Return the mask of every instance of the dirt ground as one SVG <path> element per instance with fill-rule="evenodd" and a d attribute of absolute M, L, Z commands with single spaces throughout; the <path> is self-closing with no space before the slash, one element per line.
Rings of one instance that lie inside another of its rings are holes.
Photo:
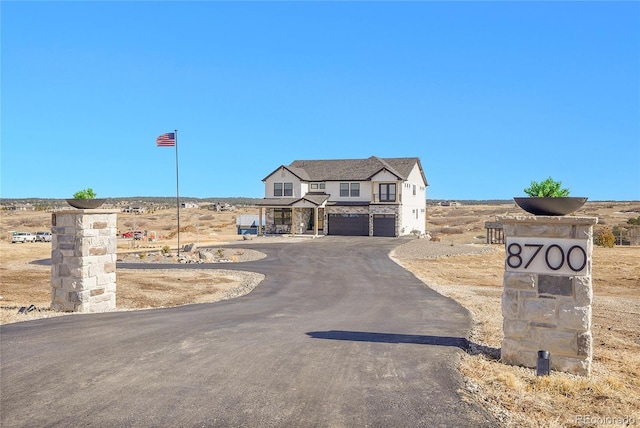
<path fill-rule="evenodd" d="M 403 259 L 398 261 L 433 289 L 458 301 L 471 312 L 475 325 L 472 337 L 475 350 L 462 358 L 459 368 L 465 379 L 467 390 L 507 427 L 640 426 L 640 247 L 594 248 L 593 263 L 594 296 L 592 326 L 594 341 L 592 375 L 587 378 L 554 372 L 549 376 L 537 377 L 534 370 L 503 365 L 498 359 L 502 333 L 501 298 L 505 251 L 502 246 L 494 245 L 495 251 L 489 253 L 425 259 Z M 10 244 L 7 239 L 9 230 L 34 231 L 49 229 L 51 214 L 40 212 L 1 212 L 0 223 L 0 311 L 2 324 L 42 317 L 59 315 L 48 310 L 50 299 L 50 267 L 36 262 L 50 257 L 50 243 Z M 130 271 L 118 269 L 118 310 L 129 310 L 212 301 L 232 297 L 236 291 L 245 292 L 258 282 L 250 273 L 238 275 L 232 272 L 170 271 Z M 485 244 L 484 221 L 494 221 L 496 215 L 523 214 L 512 204 L 500 205 L 474 205 L 454 207 L 428 207 L 427 230 L 443 242 Z M 235 232 L 235 215 L 243 213 L 256 214 L 255 210 L 217 213 L 199 209 L 181 211 L 181 244 L 194 243 L 224 247 L 241 239 Z M 166 238 L 159 242 L 120 241 L 118 247 L 119 258 L 129 257 L 128 253 L 153 254 L 166 245 L 177 249 L 174 210 L 139 215 L 118 213 L 118 226 L 120 230 L 137 229 L 155 230 Z M 576 214 L 600 217 L 596 228 L 626 224 L 627 219 L 640 217 L 640 202 L 589 202 Z M 16 313 L 20 307 L 34 305 L 37 309 L 25 315 Z"/>
<path fill-rule="evenodd" d="M 50 311 L 50 266 L 36 261 L 51 258 L 51 243 L 36 243 L 10 244 L 9 231 L 34 231 L 50 229 L 51 213 L 41 212 L 11 212 L 3 211 L 0 218 L 0 320 L 1 324 L 51 316 L 68 315 Z M 257 283 L 256 273 L 229 271 L 204 272 L 200 270 L 160 271 L 118 269 L 117 274 L 117 310 L 126 310 L 165 307 L 197 303 L 212 302 L 249 292 Z M 151 258 L 166 245 L 173 249 L 174 259 L 177 251 L 177 234 L 175 228 L 175 210 L 165 210 L 146 214 L 118 214 L 118 230 L 148 230 L 164 237 L 156 242 L 135 241 L 130 239 L 118 239 L 118 260 L 131 261 L 132 255 Z M 194 243 L 198 246 L 218 246 L 222 248 L 232 242 L 243 240 L 236 233 L 235 217 L 239 214 L 254 213 L 251 209 L 234 212 L 213 212 L 202 209 L 181 210 L 181 223 L 180 244 Z M 22 306 L 38 308 L 26 314 L 17 313 Z"/>

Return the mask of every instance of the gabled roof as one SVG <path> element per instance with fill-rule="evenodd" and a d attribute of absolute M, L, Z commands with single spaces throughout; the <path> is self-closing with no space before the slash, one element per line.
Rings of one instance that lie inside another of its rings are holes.
<path fill-rule="evenodd" d="M 327 201 L 329 197 L 330 196 L 325 193 L 316 193 L 308 192 L 302 199 L 302 200 L 306 200 L 316 205 L 321 205 L 326 201 Z"/>
<path fill-rule="evenodd" d="M 278 171 L 284 168 L 290 172 L 295 176 L 302 181 L 310 181 L 307 172 L 303 169 L 292 166 L 294 164 L 292 164 L 288 166 L 282 165 L 277 168 L 265 177 L 262 181 L 266 181 L 268 177 L 269 177 Z"/>
<path fill-rule="evenodd" d="M 421 174 L 426 184 L 427 182 L 419 158 L 415 157 L 399 158 L 380 158 L 372 156 L 366 159 L 313 160 L 298 160 L 294 161 L 288 166 L 281 166 L 271 173 L 268 177 L 283 167 L 299 178 L 304 181 L 364 181 L 369 180 L 376 174 L 384 170 L 388 171 L 393 174 L 401 180 L 406 180 L 417 163 Z"/>
<path fill-rule="evenodd" d="M 260 206 L 287 206 L 292 205 L 300 199 L 292 198 L 289 197 L 285 198 L 264 198 L 260 200 L 256 201 L 255 205 Z"/>
<path fill-rule="evenodd" d="M 265 198 L 256 202 L 256 206 L 291 206 L 301 201 L 307 201 L 317 206 L 321 205 L 328 200 L 329 196 L 325 193 L 313 193 L 309 192 L 301 198 Z"/>

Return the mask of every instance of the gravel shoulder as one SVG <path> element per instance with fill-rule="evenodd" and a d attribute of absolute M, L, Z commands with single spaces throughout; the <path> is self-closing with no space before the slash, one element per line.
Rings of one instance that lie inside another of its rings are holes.
<path fill-rule="evenodd" d="M 442 242 L 436 242 L 425 239 L 417 239 L 408 242 L 395 248 L 391 253 L 391 257 L 399 259 L 428 259 L 469 254 L 485 254 L 497 251 L 496 246 L 483 245 L 477 244 L 466 244 Z"/>
<path fill-rule="evenodd" d="M 134 252 L 124 254 L 118 257 L 118 262 L 147 264 L 154 263 L 176 263 L 180 262 L 193 263 L 203 262 L 212 263 L 239 263 L 259 260 L 267 256 L 262 252 L 246 248 L 239 249 L 222 247 L 210 248 L 206 247 L 188 253 L 182 252 L 180 258 L 175 254 L 164 255 L 160 252 L 149 253 L 145 252 Z"/>

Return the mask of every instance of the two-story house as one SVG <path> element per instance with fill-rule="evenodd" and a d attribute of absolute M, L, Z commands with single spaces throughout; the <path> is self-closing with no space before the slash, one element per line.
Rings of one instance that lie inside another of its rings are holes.
<path fill-rule="evenodd" d="M 396 236 L 425 232 L 426 200 L 426 189 L 428 185 L 419 158 L 380 158 L 373 156 L 365 159 L 319 160 L 296 160 L 287 166 L 282 165 L 263 179 L 265 186 L 265 198 L 257 203 L 260 218 L 265 214 L 265 233 L 282 233 L 363 236 Z"/>

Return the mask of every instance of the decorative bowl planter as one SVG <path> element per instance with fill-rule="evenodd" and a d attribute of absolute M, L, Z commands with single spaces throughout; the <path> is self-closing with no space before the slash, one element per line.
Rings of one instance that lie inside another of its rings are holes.
<path fill-rule="evenodd" d="M 66 199 L 66 202 L 71 206 L 75 208 L 82 209 L 94 209 L 100 207 L 107 199 Z"/>
<path fill-rule="evenodd" d="M 574 212 L 585 204 L 588 198 L 584 197 L 514 197 L 516 204 L 529 213 L 536 215 L 559 216 L 567 215 Z"/>

